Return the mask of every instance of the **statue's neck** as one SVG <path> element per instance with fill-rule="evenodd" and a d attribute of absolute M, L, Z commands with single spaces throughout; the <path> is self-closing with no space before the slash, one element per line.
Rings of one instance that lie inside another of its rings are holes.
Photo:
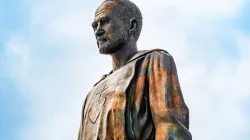
<path fill-rule="evenodd" d="M 119 50 L 115 53 L 110 56 L 112 56 L 112 60 L 113 70 L 114 71 L 120 68 L 125 65 L 126 65 L 126 64 L 129 60 L 131 58 L 138 52 L 137 48 L 136 43 L 130 43 L 126 44 Z"/>

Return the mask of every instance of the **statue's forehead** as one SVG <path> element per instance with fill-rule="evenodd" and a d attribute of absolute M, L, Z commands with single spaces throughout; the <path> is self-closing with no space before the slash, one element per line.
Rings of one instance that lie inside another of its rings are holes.
<path fill-rule="evenodd" d="M 95 17 L 95 21 L 99 19 L 101 19 L 99 18 L 109 13 L 111 10 L 112 9 L 116 6 L 116 2 L 112 1 L 108 1 L 106 2 L 105 2 L 99 6 L 97 10 L 96 9 Z"/>

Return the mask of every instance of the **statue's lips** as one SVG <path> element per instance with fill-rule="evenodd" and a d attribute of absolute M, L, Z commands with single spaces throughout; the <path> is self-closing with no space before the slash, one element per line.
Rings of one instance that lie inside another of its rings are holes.
<path fill-rule="evenodd" d="M 98 47 L 99 49 L 99 45 L 107 41 L 107 39 L 103 38 L 98 38 L 97 41 Z"/>
<path fill-rule="evenodd" d="M 98 37 L 97 42 L 103 42 L 108 40 L 104 38 L 103 38 L 99 38 Z"/>

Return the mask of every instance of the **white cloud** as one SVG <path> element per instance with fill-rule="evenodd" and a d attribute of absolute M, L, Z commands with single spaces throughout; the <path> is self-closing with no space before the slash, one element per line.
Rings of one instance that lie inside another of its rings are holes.
<path fill-rule="evenodd" d="M 141 7 L 144 14 L 144 25 L 142 35 L 138 44 L 140 49 L 163 48 L 170 52 L 174 57 L 176 61 L 183 93 L 188 106 L 190 109 L 190 129 L 194 139 L 212 140 L 219 140 L 224 139 L 231 140 L 238 139 L 237 135 L 242 135 L 247 126 L 244 124 L 246 121 L 242 103 L 249 95 L 250 90 L 248 85 L 250 77 L 247 76 L 250 69 L 250 56 L 249 52 L 250 38 L 238 33 L 235 36 L 235 30 L 232 26 L 222 29 L 216 25 L 217 20 L 223 21 L 223 19 L 232 18 L 237 15 L 244 1 L 240 0 L 200 1 L 196 0 L 188 1 L 160 1 L 144 1 L 134 0 Z M 22 138 L 26 140 L 32 139 L 43 140 L 61 140 L 76 139 L 80 120 L 80 116 L 81 106 L 84 98 L 95 82 L 100 78 L 102 74 L 108 73 L 111 68 L 111 62 L 109 57 L 98 54 L 93 32 L 90 25 L 94 11 L 101 1 L 92 1 L 87 3 L 79 0 L 69 1 L 64 0 L 62 1 L 43 1 L 38 4 L 26 2 L 30 9 L 30 34 L 35 35 L 26 40 L 21 37 L 10 38 L 6 44 L 7 51 L 6 54 L 10 59 L 17 56 L 24 60 L 19 62 L 20 67 L 24 67 L 26 69 L 17 69 L 11 73 L 15 75 L 24 75 L 21 77 L 16 77 L 30 102 L 29 126 L 22 131 Z M 223 34 L 225 30 L 236 44 L 240 57 L 241 58 L 235 59 L 223 56 L 220 48 L 224 48 L 227 46 L 221 46 L 221 36 L 217 34 Z M 47 49 L 50 54 L 40 53 L 41 47 Z M 35 42 L 41 38 L 48 43 L 40 42 Z M 12 65 L 13 69 L 18 66 Z M 58 53 L 52 52 L 53 49 Z"/>
<path fill-rule="evenodd" d="M 28 73 L 28 68 L 30 64 L 30 54 L 29 50 L 28 45 L 25 41 L 20 38 L 16 36 L 14 36 L 5 42 L 5 51 L 3 55 L 4 55 L 6 60 L 8 63 L 4 62 L 7 64 L 7 67 L 15 67 L 15 69 L 8 69 L 10 70 L 9 73 L 16 74 L 11 76 L 15 76 L 21 78 Z"/>

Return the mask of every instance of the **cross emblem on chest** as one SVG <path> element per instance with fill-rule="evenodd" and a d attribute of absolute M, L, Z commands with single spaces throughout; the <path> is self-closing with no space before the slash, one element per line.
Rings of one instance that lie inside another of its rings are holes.
<path fill-rule="evenodd" d="M 102 87 L 101 85 L 100 88 L 96 91 L 98 91 L 95 95 L 91 106 L 89 110 L 89 115 L 88 115 L 90 120 L 91 120 L 92 123 L 96 123 L 96 121 L 104 104 L 106 100 L 106 97 L 103 97 L 101 96 L 103 92 L 107 89 L 108 89 L 108 87 L 105 82 Z"/>
<path fill-rule="evenodd" d="M 94 101 L 95 103 L 99 102 L 102 94 L 107 88 L 108 90 L 108 87 L 106 83 L 104 83 L 102 88 L 95 94 L 96 96 L 96 100 Z"/>

